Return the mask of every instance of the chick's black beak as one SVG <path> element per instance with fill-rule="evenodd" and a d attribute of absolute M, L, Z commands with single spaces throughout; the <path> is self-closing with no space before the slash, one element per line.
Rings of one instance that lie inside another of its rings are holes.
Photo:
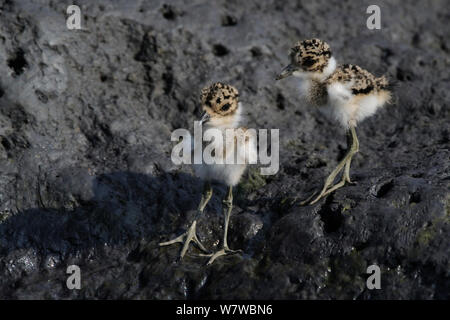
<path fill-rule="evenodd" d="M 201 123 L 203 124 L 208 122 L 210 119 L 210 115 L 205 111 L 202 115 L 201 119 Z"/>
<path fill-rule="evenodd" d="M 287 65 L 282 71 L 276 78 L 276 80 L 280 80 L 289 76 L 293 74 L 294 71 L 296 71 L 296 68 L 291 64 Z"/>

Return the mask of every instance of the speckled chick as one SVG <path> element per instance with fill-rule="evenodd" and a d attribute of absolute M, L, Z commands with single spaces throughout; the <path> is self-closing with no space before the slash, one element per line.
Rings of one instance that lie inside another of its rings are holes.
<path fill-rule="evenodd" d="M 377 78 L 369 72 L 358 66 L 348 64 L 337 66 L 336 61 L 332 54 L 330 47 L 327 43 L 319 39 L 310 39 L 299 42 L 292 48 L 289 55 L 291 62 L 280 74 L 277 78 L 278 80 L 293 75 L 301 79 L 300 86 L 301 92 L 311 104 L 316 106 L 327 105 L 333 108 L 336 119 L 345 127 L 356 126 L 358 122 L 375 113 L 377 109 L 390 100 L 387 78 L 383 77 Z"/>
<path fill-rule="evenodd" d="M 350 176 L 350 167 L 353 156 L 360 150 L 355 128 L 359 122 L 372 115 L 381 107 L 391 100 L 391 94 L 388 88 L 388 80 L 383 76 L 378 78 L 359 66 L 348 64 L 337 66 L 329 45 L 320 39 L 309 39 L 297 43 L 290 51 L 290 64 L 284 68 L 278 76 L 277 80 L 293 75 L 301 79 L 300 84 L 301 93 L 311 105 L 320 106 L 326 105 L 332 109 L 335 117 L 342 126 L 347 129 L 348 143 L 348 152 L 326 179 L 321 192 L 310 204 L 313 204 L 330 193 L 348 183 L 352 183 Z M 339 183 L 334 184 L 335 177 L 343 170 L 342 179 Z"/>
<path fill-rule="evenodd" d="M 246 135 L 247 129 L 240 127 L 242 105 L 239 101 L 239 94 L 237 89 L 232 86 L 218 82 L 204 88 L 201 93 L 202 107 L 205 113 L 202 119 L 204 133 L 210 128 L 219 129 L 222 133 L 223 138 L 221 142 L 217 141 L 207 142 L 209 148 L 214 148 L 216 153 L 215 156 L 223 159 L 223 164 L 209 164 L 203 163 L 199 165 L 194 165 L 194 169 L 197 176 L 204 180 L 211 181 L 213 180 L 221 182 L 229 186 L 233 186 L 237 184 L 245 170 L 246 166 L 250 161 L 250 157 L 256 158 L 256 142 L 252 135 Z M 226 132 L 227 128 L 230 133 L 234 134 L 235 138 L 227 143 L 226 138 Z M 203 148 L 203 146 L 199 145 L 195 148 Z M 238 147 L 238 143 L 243 144 Z"/>
<path fill-rule="evenodd" d="M 250 130 L 239 127 L 242 106 L 239 101 L 238 90 L 230 85 L 218 82 L 202 89 L 201 94 L 202 108 L 204 112 L 201 120 L 203 132 L 202 139 L 205 143 L 193 143 L 194 154 L 203 154 L 201 164 L 194 164 L 195 175 L 204 180 L 204 190 L 197 210 L 197 214 L 188 230 L 174 239 L 159 243 L 160 247 L 182 242 L 183 246 L 180 255 L 181 260 L 186 253 L 190 243 L 193 243 L 209 257 L 208 264 L 212 264 L 218 257 L 242 252 L 230 249 L 227 242 L 227 234 L 232 208 L 233 193 L 232 189 L 240 180 L 248 164 L 257 162 L 256 134 L 248 134 Z M 211 181 L 221 182 L 228 186 L 228 191 L 223 201 L 224 225 L 224 231 L 221 249 L 210 254 L 200 241 L 196 232 L 196 228 L 198 220 L 212 196 L 213 192 Z M 205 158 L 205 153 L 215 158 L 209 163 Z"/>
<path fill-rule="evenodd" d="M 232 189 L 239 181 L 246 168 L 249 163 L 256 163 L 257 156 L 256 135 L 249 134 L 250 130 L 238 127 L 241 119 L 241 114 L 242 106 L 238 99 L 239 95 L 237 89 L 232 86 L 221 83 L 215 83 L 203 89 L 201 94 L 202 106 L 205 114 L 202 118 L 204 134 L 204 139 L 210 129 L 217 129 L 214 131 L 219 131 L 219 137 L 212 140 L 205 149 L 200 145 L 195 147 L 204 150 L 207 148 L 214 148 L 215 157 L 222 159 L 222 163 L 203 163 L 199 165 L 194 165 L 196 175 L 205 181 L 206 185 L 210 185 L 211 180 L 222 182 L 228 186 L 228 191 L 226 196 L 223 201 L 224 225 L 224 231 L 222 244 L 222 248 L 214 253 L 210 254 L 208 264 L 212 264 L 218 257 L 242 252 L 239 250 L 233 250 L 228 247 L 227 239 L 228 227 L 232 209 Z M 227 139 L 228 134 L 232 133 L 232 139 Z"/>

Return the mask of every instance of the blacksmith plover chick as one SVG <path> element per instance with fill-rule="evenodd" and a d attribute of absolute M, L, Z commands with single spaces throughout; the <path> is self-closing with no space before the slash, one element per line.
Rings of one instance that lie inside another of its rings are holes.
<path fill-rule="evenodd" d="M 328 177 L 325 182 L 322 191 L 310 204 L 313 204 L 323 197 L 348 183 L 352 183 L 349 173 L 352 157 L 359 151 L 359 144 L 355 129 L 357 123 L 374 114 L 378 109 L 390 101 L 391 95 L 388 89 L 388 81 L 384 76 L 377 78 L 367 71 L 358 66 L 348 64 L 337 66 L 328 44 L 318 39 L 312 39 L 299 42 L 291 49 L 290 56 L 291 63 L 278 75 L 277 80 L 293 75 L 301 79 L 301 92 L 312 105 L 319 106 L 327 105 L 332 109 L 336 118 L 347 131 L 348 140 L 348 151 L 346 155 Z M 335 178 L 344 169 L 342 180 L 333 186 Z"/>
<path fill-rule="evenodd" d="M 202 164 L 194 164 L 195 175 L 205 181 L 203 194 L 198 209 L 197 215 L 188 231 L 177 238 L 160 244 L 162 246 L 180 242 L 184 243 L 181 253 L 181 259 L 185 254 L 191 241 L 195 243 L 202 251 L 208 252 L 197 237 L 196 232 L 197 219 L 202 213 L 212 195 L 211 181 L 221 182 L 228 186 L 228 191 L 223 201 L 224 227 L 222 249 L 212 254 L 203 255 L 210 257 L 208 264 L 212 263 L 218 257 L 239 252 L 241 250 L 231 250 L 228 246 L 227 235 L 232 206 L 232 200 L 233 196 L 232 189 L 239 181 L 249 162 L 256 163 L 257 152 L 256 143 L 256 137 L 249 134 L 247 129 L 239 127 L 242 108 L 237 89 L 232 86 L 218 82 L 204 88 L 201 93 L 202 106 L 204 113 L 201 120 L 204 136 L 211 129 L 216 129 L 216 133 L 220 134 L 222 139 L 210 139 L 213 141 L 202 144 L 194 145 L 194 152 L 199 151 L 203 152 L 207 148 L 213 150 L 212 155 L 215 159 L 219 159 L 218 163 L 206 164 L 204 158 Z M 228 134 L 231 138 L 227 139 Z"/>

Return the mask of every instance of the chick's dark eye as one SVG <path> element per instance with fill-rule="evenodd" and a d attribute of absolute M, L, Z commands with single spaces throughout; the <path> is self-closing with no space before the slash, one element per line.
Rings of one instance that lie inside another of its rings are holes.
<path fill-rule="evenodd" d="M 317 62 L 313 59 L 309 57 L 307 57 L 302 61 L 302 65 L 308 67 L 314 65 L 315 62 Z"/>
<path fill-rule="evenodd" d="M 226 111 L 232 106 L 228 103 L 225 103 L 227 104 L 224 104 L 221 108 L 222 111 Z"/>

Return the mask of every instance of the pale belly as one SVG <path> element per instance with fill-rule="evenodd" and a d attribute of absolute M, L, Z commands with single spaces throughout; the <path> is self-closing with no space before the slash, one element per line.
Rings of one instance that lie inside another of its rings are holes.
<path fill-rule="evenodd" d="M 212 164 L 210 165 L 204 164 L 200 165 L 194 165 L 195 175 L 204 180 L 213 181 L 217 181 L 223 183 L 227 185 L 232 186 L 236 185 L 239 181 L 246 168 L 246 164 Z"/>

